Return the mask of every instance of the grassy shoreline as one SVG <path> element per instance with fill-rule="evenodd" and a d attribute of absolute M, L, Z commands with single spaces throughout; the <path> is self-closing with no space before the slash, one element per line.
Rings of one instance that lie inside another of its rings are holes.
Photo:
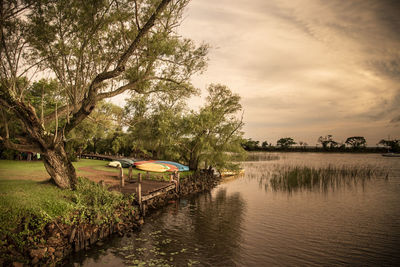
<path fill-rule="evenodd" d="M 132 203 L 132 199 L 117 192 L 112 192 L 85 178 L 79 178 L 76 191 L 68 190 L 61 190 L 49 182 L 45 182 L 25 180 L 0 180 L 0 238 L 1 242 L 0 251 L 0 265 L 6 265 L 14 262 L 31 263 L 28 254 L 34 263 L 46 264 L 55 259 L 54 254 L 57 248 L 60 252 L 61 258 L 66 254 L 64 246 L 59 245 L 58 247 L 48 243 L 49 237 L 54 232 L 49 232 L 47 228 L 50 223 L 64 229 L 61 233 L 65 233 L 64 238 L 68 238 L 68 227 L 81 224 L 102 225 L 109 223 L 117 222 L 123 214 L 116 214 L 116 210 L 122 206 L 127 206 Z M 46 252 L 35 256 L 35 248 L 40 247 Z M 62 239 L 62 234 L 58 233 L 57 239 Z"/>
<path fill-rule="evenodd" d="M 106 167 L 107 161 L 83 159 L 73 163 L 77 171 L 78 176 L 95 175 L 90 179 L 79 177 L 76 190 L 63 190 L 55 186 L 49 179 L 41 161 L 20 161 L 0 160 L 0 266 L 7 266 L 16 263 L 47 265 L 58 262 L 75 250 L 76 251 L 87 247 L 89 238 L 89 245 L 102 239 L 113 233 L 121 233 L 126 230 L 130 231 L 140 224 L 140 215 L 137 207 L 134 203 L 134 194 L 127 196 L 115 191 L 109 191 L 108 186 L 104 187 L 93 181 L 96 174 L 78 169 L 82 167 L 89 167 L 93 170 L 118 174 L 119 170 L 112 168 Z M 168 174 L 154 174 L 149 178 L 159 180 L 168 178 Z M 180 176 L 183 178 L 192 176 L 193 172 L 185 172 Z M 145 172 L 134 169 L 133 174 Z M 116 178 L 111 177 L 109 179 L 119 183 Z M 128 175 L 128 169 L 124 169 L 124 173 Z"/>

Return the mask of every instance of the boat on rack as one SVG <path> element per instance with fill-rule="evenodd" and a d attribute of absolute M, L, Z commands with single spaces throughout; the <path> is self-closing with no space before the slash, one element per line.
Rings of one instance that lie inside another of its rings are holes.
<path fill-rule="evenodd" d="M 137 169 L 145 171 L 156 172 L 165 172 L 170 168 L 164 165 L 151 162 L 149 163 L 145 163 L 137 165 L 136 166 Z"/>
<path fill-rule="evenodd" d="M 138 161 L 134 163 L 134 164 L 137 169 L 141 165 L 150 163 L 163 165 L 164 166 L 168 167 L 170 168 L 166 171 L 172 172 L 177 171 L 189 171 L 189 167 L 176 162 L 160 160 L 149 160 L 145 161 Z"/>

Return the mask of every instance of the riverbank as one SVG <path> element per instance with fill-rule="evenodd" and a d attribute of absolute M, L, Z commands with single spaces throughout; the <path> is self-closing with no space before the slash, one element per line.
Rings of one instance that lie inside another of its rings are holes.
<path fill-rule="evenodd" d="M 95 244 L 99 244 L 110 235 L 115 234 L 123 235 L 128 232 L 137 230 L 144 221 L 137 205 L 134 194 L 125 195 L 108 189 L 94 182 L 80 177 L 77 191 L 61 190 L 48 182 L 22 181 L 1 181 L 0 202 L 1 215 L 0 220 L 1 229 L 0 234 L 1 245 L 0 250 L 0 265 L 8 266 L 37 265 L 53 265 L 61 262 L 66 256 L 83 249 L 88 249 Z M 155 209 L 168 203 L 171 199 L 175 199 L 181 196 L 196 193 L 210 189 L 218 183 L 214 176 L 208 173 L 199 173 L 187 176 L 181 180 L 179 191 L 174 191 L 158 196 L 147 203 L 148 210 Z"/>

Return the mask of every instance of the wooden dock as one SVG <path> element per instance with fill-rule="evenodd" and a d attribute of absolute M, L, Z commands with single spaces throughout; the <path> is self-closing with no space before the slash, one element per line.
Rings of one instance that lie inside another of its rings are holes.
<path fill-rule="evenodd" d="M 124 194 L 135 194 L 136 201 L 138 202 L 141 211 L 144 216 L 146 210 L 147 202 L 152 199 L 159 196 L 167 193 L 174 190 L 177 194 L 179 191 L 179 184 L 180 180 L 179 173 L 170 174 L 170 181 L 159 181 L 147 179 L 142 179 L 142 173 L 139 173 L 137 179 L 135 180 L 132 179 L 132 165 L 129 169 L 129 173 L 127 181 L 123 174 L 123 169 L 119 167 L 119 173 L 118 177 L 120 182 L 119 185 L 115 185 L 110 188 L 112 190 L 118 191 Z M 84 158 L 110 161 L 123 157 L 118 157 L 109 155 L 91 154 L 82 154 L 80 158 Z M 147 172 L 146 176 L 149 177 L 149 173 Z"/>
<path fill-rule="evenodd" d="M 129 180 L 125 181 L 124 175 L 121 167 L 119 176 L 120 182 L 119 186 L 114 186 L 112 189 L 128 195 L 134 193 L 137 202 L 143 215 L 146 213 L 147 202 L 152 199 L 159 196 L 167 193 L 170 191 L 175 191 L 177 194 L 179 191 L 179 184 L 180 180 L 179 173 L 175 173 L 170 175 L 170 181 L 164 181 L 146 180 L 142 179 L 142 173 L 138 174 L 137 180 L 132 180 L 132 177 L 129 177 Z"/>

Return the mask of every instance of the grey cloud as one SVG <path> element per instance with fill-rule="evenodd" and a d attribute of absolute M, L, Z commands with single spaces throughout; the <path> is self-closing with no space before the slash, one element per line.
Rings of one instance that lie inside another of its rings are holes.
<path fill-rule="evenodd" d="M 212 82 L 225 83 L 242 96 L 245 113 L 246 132 L 250 135 L 261 135 L 258 131 L 264 131 L 263 135 L 270 131 L 278 135 L 302 132 L 303 140 L 312 144 L 316 140 L 307 140 L 306 136 L 318 136 L 327 132 L 334 135 L 361 134 L 365 132 L 366 138 L 381 138 L 387 134 L 398 135 L 400 112 L 400 88 L 398 88 L 400 73 L 400 1 L 376 0 L 355 0 L 349 1 L 327 0 L 259 0 L 247 1 L 243 0 L 227 1 L 200 0 L 190 3 L 190 11 L 185 21 L 188 25 L 183 35 L 211 43 L 213 48 L 210 54 L 210 66 L 203 78 L 197 80 L 197 86 L 201 88 Z"/>
<path fill-rule="evenodd" d="M 394 123 L 400 122 L 400 115 L 398 115 L 398 116 L 394 118 L 389 122 Z"/>
<path fill-rule="evenodd" d="M 397 56 L 397 55 L 387 60 L 382 59 L 380 60 L 370 60 L 366 63 L 370 68 L 372 70 L 378 74 L 381 75 L 387 76 L 389 79 L 400 80 L 400 56 Z"/>

